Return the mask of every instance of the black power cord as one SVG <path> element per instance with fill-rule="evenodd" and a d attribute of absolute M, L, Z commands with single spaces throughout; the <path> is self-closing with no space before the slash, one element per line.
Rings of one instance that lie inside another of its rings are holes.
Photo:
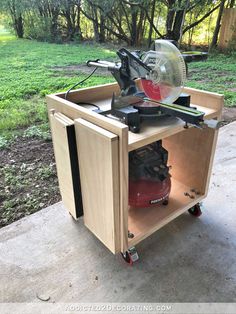
<path fill-rule="evenodd" d="M 97 69 L 97 66 L 86 78 L 81 81 L 80 81 L 72 86 L 66 93 L 65 96 L 65 100 L 67 100 L 69 94 L 71 90 L 72 90 L 77 86 L 82 84 L 87 80 L 94 74 Z"/>

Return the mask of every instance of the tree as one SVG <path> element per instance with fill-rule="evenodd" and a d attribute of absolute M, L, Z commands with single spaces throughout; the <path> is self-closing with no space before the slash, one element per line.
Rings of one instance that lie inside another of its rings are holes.
<path fill-rule="evenodd" d="M 41 40 L 53 41 L 74 40 L 78 38 L 82 39 L 82 31 L 87 37 L 91 38 L 91 32 L 93 37 L 97 42 L 102 43 L 108 40 L 119 42 L 124 42 L 128 45 L 134 46 L 138 46 L 146 44 L 149 46 L 153 39 L 161 38 L 172 39 L 181 43 L 182 36 L 188 31 L 190 43 L 198 25 L 202 25 L 206 19 L 219 9 L 218 17 L 213 38 L 213 45 L 217 40 L 221 18 L 224 6 L 231 7 L 235 6 L 235 0 L 23 0 L 19 1 L 15 0 L 0 0 L 0 10 L 8 15 L 11 19 L 11 23 L 18 37 L 25 37 Z"/>
<path fill-rule="evenodd" d="M 168 1 L 163 0 L 167 7 L 166 28 L 166 32 L 165 37 L 180 42 L 183 34 L 190 30 L 202 22 L 210 15 L 219 8 L 220 4 L 216 3 L 215 5 L 215 1 L 203 0 L 166 0 Z M 207 12 L 198 19 L 191 23 L 186 26 L 185 23 L 186 15 L 192 13 L 192 10 L 197 10 L 198 7 L 205 7 Z"/>
<path fill-rule="evenodd" d="M 215 29 L 213 35 L 212 41 L 210 47 L 209 46 L 209 51 L 213 49 L 217 45 L 218 37 L 221 25 L 221 21 L 226 0 L 222 0 L 220 4 L 219 11 L 216 23 Z"/>
<path fill-rule="evenodd" d="M 67 39 L 69 40 L 73 40 L 76 34 L 77 35 L 78 35 L 81 40 L 82 38 L 82 33 L 80 23 L 81 2 L 81 0 L 61 0 L 60 3 L 60 16 L 64 17 L 66 21 Z"/>
<path fill-rule="evenodd" d="M 101 43 L 105 42 L 105 30 L 107 30 L 116 35 L 116 32 L 112 31 L 112 27 L 109 27 L 107 23 L 105 23 L 106 17 L 110 17 L 109 18 L 112 22 L 114 25 L 114 20 L 109 16 L 112 16 L 112 11 L 113 5 L 115 1 L 111 1 L 105 0 L 101 1 L 97 0 L 85 0 L 84 3 L 83 7 L 81 10 L 85 17 L 92 21 L 95 40 L 97 42 Z"/>
<path fill-rule="evenodd" d="M 228 3 L 228 7 L 230 8 L 234 8 L 235 4 L 235 0 L 229 0 Z"/>
<path fill-rule="evenodd" d="M 60 0 L 35 0 L 35 5 L 42 19 L 44 19 L 47 21 L 49 21 L 49 28 L 50 34 L 52 39 L 56 38 L 58 34 L 58 19 L 60 11 Z"/>
<path fill-rule="evenodd" d="M 25 1 L 10 0 L 6 1 L 2 0 L 0 2 L 0 7 L 1 11 L 6 13 L 10 15 L 11 19 L 12 26 L 18 38 L 23 38 L 24 34 L 23 14 L 25 6 Z"/>
<path fill-rule="evenodd" d="M 185 33 L 194 27 L 200 24 L 201 23 L 215 11 L 219 8 L 220 4 L 219 2 L 218 4 L 217 4 L 210 9 L 210 8 L 205 9 L 206 11 L 206 13 L 202 15 L 199 19 L 196 20 L 192 23 L 187 26 L 183 29 L 183 34 Z M 211 1 L 210 2 L 211 7 L 214 2 L 215 5 L 215 2 Z M 208 2 L 210 1 L 205 1 Z"/>

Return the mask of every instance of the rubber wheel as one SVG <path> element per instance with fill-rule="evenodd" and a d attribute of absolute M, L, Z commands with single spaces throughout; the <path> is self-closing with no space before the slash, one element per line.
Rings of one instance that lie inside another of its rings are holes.
<path fill-rule="evenodd" d="M 164 200 L 162 204 L 165 206 L 167 206 L 169 202 L 167 199 L 165 200 Z"/>
<path fill-rule="evenodd" d="M 196 204 L 196 205 L 188 210 L 190 214 L 196 217 L 200 217 L 202 214 L 201 208 L 199 204 Z"/>
<path fill-rule="evenodd" d="M 127 263 L 131 266 L 133 265 L 133 261 L 132 260 L 129 252 L 127 251 L 123 254 L 121 251 L 121 255 L 122 257 L 125 261 Z"/>

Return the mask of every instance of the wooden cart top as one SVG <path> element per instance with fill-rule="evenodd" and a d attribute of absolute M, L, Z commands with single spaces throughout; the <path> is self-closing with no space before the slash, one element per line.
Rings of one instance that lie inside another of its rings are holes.
<path fill-rule="evenodd" d="M 145 121 L 142 123 L 140 132 L 135 134 L 129 131 L 128 130 L 127 126 L 118 121 L 112 119 L 95 113 L 92 106 L 86 106 L 84 107 L 76 105 L 77 102 L 83 102 L 92 103 L 104 110 L 110 109 L 111 100 L 113 93 L 119 92 L 119 86 L 115 83 L 85 88 L 73 91 L 69 95 L 69 100 L 64 100 L 65 93 L 52 94 L 46 97 L 49 105 L 49 109 L 55 109 L 63 113 L 67 116 L 73 119 L 80 118 L 86 118 L 97 125 L 117 134 L 117 128 L 128 132 L 128 150 L 131 151 L 157 140 L 162 139 L 179 132 L 182 131 L 185 124 L 182 120 L 173 117 L 169 117 L 159 120 L 149 121 Z M 189 88 L 184 88 L 183 92 L 190 94 L 192 106 L 205 113 L 204 119 L 220 118 L 223 105 L 223 95 L 195 89 Z"/>

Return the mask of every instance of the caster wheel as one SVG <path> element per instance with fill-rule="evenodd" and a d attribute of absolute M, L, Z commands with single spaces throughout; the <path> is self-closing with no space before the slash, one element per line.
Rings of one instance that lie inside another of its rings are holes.
<path fill-rule="evenodd" d="M 127 251 L 124 253 L 121 252 L 121 254 L 126 263 L 128 263 L 131 267 L 133 265 L 133 261 L 132 260 L 129 252 Z"/>
<path fill-rule="evenodd" d="M 138 133 L 140 130 L 140 128 L 139 127 L 134 125 L 135 126 L 131 126 L 130 125 L 129 130 L 134 133 Z"/>
<path fill-rule="evenodd" d="M 131 267 L 135 261 L 136 262 L 139 258 L 138 254 L 135 248 L 136 247 L 131 247 L 133 248 L 127 249 L 129 250 L 124 253 L 121 252 L 122 258 L 126 261 L 124 262 L 128 263 Z"/>
<path fill-rule="evenodd" d="M 199 204 L 196 204 L 196 205 L 188 210 L 190 214 L 196 217 L 200 217 L 202 214 L 201 208 Z"/>
<path fill-rule="evenodd" d="M 165 206 L 169 205 L 168 204 L 168 200 L 166 200 L 168 199 L 164 200 L 162 204 Z"/>

